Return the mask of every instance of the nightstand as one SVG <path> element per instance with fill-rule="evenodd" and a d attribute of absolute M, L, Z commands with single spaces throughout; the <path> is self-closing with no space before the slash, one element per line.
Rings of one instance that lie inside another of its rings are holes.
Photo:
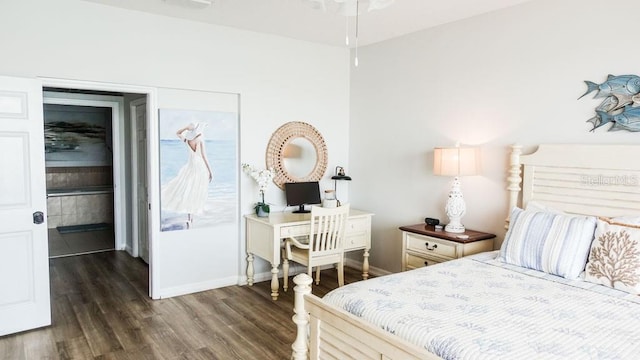
<path fill-rule="evenodd" d="M 493 242 L 494 234 L 486 233 L 467 229 L 464 233 L 450 233 L 443 230 L 436 231 L 432 225 L 420 224 L 405 226 L 401 226 L 403 242 L 402 257 L 402 271 L 423 267 L 477 253 L 493 250 Z M 469 237 L 465 239 L 460 239 L 457 235 L 465 235 Z"/>

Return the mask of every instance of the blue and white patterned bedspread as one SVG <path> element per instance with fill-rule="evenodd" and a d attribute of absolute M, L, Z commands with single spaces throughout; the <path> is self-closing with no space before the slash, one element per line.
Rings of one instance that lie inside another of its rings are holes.
<path fill-rule="evenodd" d="M 350 284 L 329 293 L 323 299 L 387 331 L 397 335 L 445 359 L 640 359 L 640 297 L 579 280 L 570 280 L 502 263 L 494 258 L 495 252 L 469 258 L 465 258 L 407 272 L 390 275 Z"/>

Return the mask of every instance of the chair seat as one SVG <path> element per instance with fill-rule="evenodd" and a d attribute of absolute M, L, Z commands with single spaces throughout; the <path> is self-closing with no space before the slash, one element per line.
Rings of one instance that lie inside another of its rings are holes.
<path fill-rule="evenodd" d="M 291 245 L 289 256 L 289 260 L 297 262 L 304 265 L 317 266 L 314 264 L 319 264 L 336 263 L 340 261 L 343 256 L 343 251 L 332 251 L 314 255 L 310 262 L 309 259 L 309 253 L 308 249 L 300 248 Z"/>

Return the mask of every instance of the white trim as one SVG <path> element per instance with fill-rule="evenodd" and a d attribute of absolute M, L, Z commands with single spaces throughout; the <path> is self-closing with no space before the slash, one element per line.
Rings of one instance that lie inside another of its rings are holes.
<path fill-rule="evenodd" d="M 162 289 L 160 293 L 158 298 L 161 299 L 178 296 L 224 287 L 228 286 L 237 285 L 237 278 L 234 276 L 231 276 L 224 278 L 213 281 L 206 281 L 197 283 L 193 283 L 174 287 L 170 287 Z"/>
<path fill-rule="evenodd" d="M 306 267 L 294 262 L 290 262 L 289 276 L 293 277 L 298 274 L 306 272 Z M 272 280 L 272 273 L 268 271 L 258 273 L 254 274 L 254 283 Z M 345 266 L 361 272 L 363 263 L 349 258 L 345 258 Z M 368 274 L 375 276 L 382 276 L 392 274 L 392 272 L 376 267 L 370 267 Z M 245 272 L 242 272 L 237 281 L 237 285 L 243 286 L 247 284 L 247 277 Z M 282 269 L 279 269 L 278 278 L 283 279 L 283 273 Z M 327 269 L 331 267 L 331 265 L 320 267 L 323 269 Z"/>
<path fill-rule="evenodd" d="M 139 256 L 138 236 L 139 228 L 139 218 L 137 202 L 138 195 L 137 184 L 137 175 L 138 156 L 134 152 L 135 144 L 137 144 L 136 118 L 134 102 L 129 102 L 129 120 L 131 139 L 131 170 L 132 172 L 130 178 L 132 180 L 131 191 L 131 205 L 132 209 L 131 218 L 132 219 L 131 226 L 131 240 L 130 253 L 134 258 Z"/>
<path fill-rule="evenodd" d="M 146 99 L 137 99 L 129 103 L 130 110 L 129 115 L 131 139 L 131 147 L 132 157 L 131 161 L 132 197 L 132 225 L 131 234 L 132 241 L 131 252 L 130 252 L 133 257 L 139 257 L 139 234 L 140 212 L 137 200 L 139 196 L 138 191 L 138 164 L 139 156 L 137 150 L 137 144 L 138 140 L 137 131 L 137 107 L 143 104 L 146 104 Z M 147 207 L 145 207 L 145 211 L 147 211 Z"/>
<path fill-rule="evenodd" d="M 363 267 L 363 262 L 348 258 L 345 258 L 345 266 L 361 271 L 362 271 Z M 379 268 L 371 266 L 370 265 L 368 273 L 371 275 L 376 276 L 382 276 L 392 274 L 392 272 Z"/>
<path fill-rule="evenodd" d="M 156 262 L 155 259 L 160 259 L 160 251 L 161 243 L 153 240 L 160 238 L 160 226 L 161 222 L 160 213 L 160 183 L 159 150 L 159 134 L 158 111 L 158 101 L 157 88 L 147 94 L 147 163 L 148 201 L 149 205 L 148 220 L 148 236 L 150 277 L 149 280 L 150 297 L 154 299 L 160 299 L 161 261 Z"/>

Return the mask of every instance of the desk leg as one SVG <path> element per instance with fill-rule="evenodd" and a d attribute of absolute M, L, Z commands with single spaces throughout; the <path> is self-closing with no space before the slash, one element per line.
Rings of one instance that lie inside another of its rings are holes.
<path fill-rule="evenodd" d="M 249 286 L 252 286 L 254 281 L 254 268 L 253 263 L 254 257 L 252 253 L 247 253 L 247 281 Z"/>
<path fill-rule="evenodd" d="M 271 295 L 273 300 L 277 300 L 278 299 L 279 291 L 278 268 L 278 264 L 276 264 L 272 263 L 272 267 L 271 274 L 272 272 L 271 289 L 272 290 Z"/>
<path fill-rule="evenodd" d="M 288 279 L 289 267 L 289 263 L 288 259 L 284 256 L 283 257 L 283 288 L 284 292 L 287 292 L 288 288 Z"/>
<path fill-rule="evenodd" d="M 369 276 L 368 271 L 369 273 L 369 249 L 365 248 L 364 250 L 363 257 L 363 275 L 362 273 L 363 280 L 367 280 Z"/>

